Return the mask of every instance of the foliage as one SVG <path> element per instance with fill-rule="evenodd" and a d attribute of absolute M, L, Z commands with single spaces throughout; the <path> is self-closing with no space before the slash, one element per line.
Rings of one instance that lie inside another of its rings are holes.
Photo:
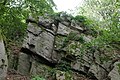
<path fill-rule="evenodd" d="M 72 73 L 69 71 L 61 71 L 57 70 L 56 73 L 58 76 L 56 77 L 60 78 L 59 77 L 63 77 L 64 79 L 65 80 L 73 80 L 72 77 Z M 58 78 L 57 80 L 59 80 Z M 62 79 L 63 78 L 61 78 L 61 79 Z"/>
<path fill-rule="evenodd" d="M 99 46 L 109 45 L 113 47 L 114 47 L 113 44 L 114 43 L 118 43 L 118 45 L 120 41 L 119 36 L 120 38 L 120 33 L 119 24 L 120 26 L 119 19 L 119 6 L 120 2 L 117 0 L 111 0 L 113 1 L 109 0 L 86 0 L 84 7 L 85 8 L 82 7 L 83 10 L 84 8 L 84 11 L 82 14 L 87 16 L 88 17 L 93 20 L 92 22 L 88 21 L 90 23 L 88 24 L 93 24 L 94 22 L 93 28 L 99 32 L 99 34 L 95 40 L 93 41 L 94 43 L 92 44 L 101 45 Z"/>
<path fill-rule="evenodd" d="M 46 80 L 42 77 L 38 76 L 34 76 L 31 80 Z"/>
<path fill-rule="evenodd" d="M 101 4 L 104 4 L 104 5 L 96 4 L 104 8 L 105 6 L 112 5 L 114 6 L 115 10 L 115 12 L 111 13 L 109 13 L 110 8 L 108 8 L 108 12 L 99 10 L 94 12 L 93 10 L 98 10 L 96 9 L 90 8 L 93 7 L 93 6 L 88 4 L 88 5 L 87 8 L 88 8 L 87 10 L 85 6 L 86 11 L 88 10 L 89 17 L 85 12 L 73 18 L 74 20 L 80 24 L 81 22 L 84 29 L 86 29 L 88 31 L 88 35 L 92 34 L 92 37 L 94 37 L 92 41 L 88 42 L 87 43 L 84 39 L 84 35 L 79 36 L 77 33 L 75 33 L 71 32 L 67 37 L 62 38 L 60 37 L 58 38 L 60 42 L 57 43 L 59 43 L 61 47 L 59 48 L 64 48 L 64 50 L 68 51 L 66 52 L 74 55 L 78 55 L 79 54 L 80 56 L 84 54 L 82 53 L 88 53 L 93 54 L 97 51 L 99 51 L 100 59 L 100 65 L 101 65 L 105 62 L 109 62 L 110 60 L 114 60 L 115 56 L 120 54 L 114 54 L 115 49 L 116 50 L 120 50 L 120 31 L 119 27 L 120 25 L 119 20 L 118 7 L 115 7 L 119 4 L 113 4 L 108 2 L 107 1 L 108 5 L 106 5 L 106 0 L 105 3 L 105 4 L 103 3 L 101 1 Z M 62 70 L 63 69 L 64 71 L 69 70 L 69 67 L 66 67 L 69 65 L 63 64 L 62 66 L 61 64 L 59 68 Z M 100 12 L 99 13 L 103 12 L 103 15 L 99 15 L 96 13 Z M 93 9 L 92 10 L 92 12 L 89 12 L 89 8 Z M 92 6 L 90 7 L 88 7 L 88 6 Z M 95 1 L 94 4 L 96 3 Z M 105 15 L 108 14 L 110 15 Z M 84 16 L 79 16 L 82 15 Z M 101 55 L 102 53 L 102 57 Z"/>
<path fill-rule="evenodd" d="M 33 16 L 33 17 L 37 18 L 38 14 L 40 16 L 46 15 L 47 14 L 45 13 L 50 14 L 54 12 L 53 9 L 54 6 L 55 8 L 55 5 L 53 1 L 54 0 L 3 0 L 1 1 L 0 2 L 0 33 L 2 34 L 2 38 L 4 39 L 7 55 L 9 60 L 8 60 L 10 64 L 9 65 L 10 68 L 15 69 L 16 69 L 17 65 L 16 63 L 17 61 L 15 56 L 14 58 L 12 57 L 17 55 L 15 54 L 19 55 L 18 54 L 20 50 L 19 50 L 21 48 L 22 42 L 24 38 L 27 26 L 26 21 L 26 20 L 29 16 Z M 18 49 L 16 53 L 15 51 L 16 51 L 15 49 L 17 49 Z M 16 48 L 13 50 L 12 48 L 14 48 L 14 47 Z M 1 34 L 0 36 L 1 38 Z M 12 65 L 11 63 L 12 61 Z"/>
<path fill-rule="evenodd" d="M 83 28 L 83 29 L 87 31 L 86 34 L 91 35 L 95 37 L 98 35 L 98 31 L 99 30 L 95 29 L 99 27 L 97 26 L 96 25 L 97 20 L 95 23 L 95 20 L 89 19 L 89 17 L 82 15 L 84 14 L 79 14 L 81 15 L 78 15 L 74 17 L 73 16 L 73 20 L 75 20 L 75 22 Z"/>
<path fill-rule="evenodd" d="M 62 50 L 66 50 L 67 51 L 67 55 L 68 54 L 78 55 L 80 52 L 81 43 L 82 44 L 86 43 L 86 42 L 84 38 L 85 35 L 74 32 L 70 32 L 66 37 L 57 36 L 56 39 L 56 48 Z"/>
<path fill-rule="evenodd" d="M 80 22 L 85 22 L 86 17 L 84 16 L 78 15 L 74 17 L 74 20 L 76 20 Z"/>
<path fill-rule="evenodd" d="M 77 55 L 82 51 L 80 50 L 83 48 L 82 43 L 83 45 L 86 44 L 85 38 L 83 37 L 87 36 L 83 34 L 85 33 L 81 34 L 77 33 L 73 31 L 74 32 L 70 32 L 66 37 L 63 37 L 57 36 L 56 44 L 56 48 L 62 49 L 66 50 L 68 54 L 72 54 Z M 66 15 L 71 17 L 71 20 L 74 20 L 75 22 L 76 23 L 81 26 L 81 27 L 87 31 L 88 31 L 87 34 L 89 35 L 91 35 L 95 37 L 99 34 L 98 33 L 96 29 L 95 31 L 94 25 L 95 25 L 93 21 L 94 20 L 88 19 L 88 18 L 84 16 L 78 15 L 74 17 L 70 15 L 68 15 L 65 13 L 64 12 L 65 17 Z M 82 45 L 82 47 L 81 49 L 81 47 Z M 85 50 L 85 47 L 84 48 Z"/>
<path fill-rule="evenodd" d="M 10 43 L 5 46 L 9 47 L 8 45 L 12 42 L 16 41 L 20 42 L 24 37 L 27 26 L 26 27 L 25 19 L 28 18 L 29 15 L 31 15 L 36 18 L 38 17 L 36 16 L 42 15 L 42 16 L 50 14 L 50 15 L 53 19 L 61 21 L 60 16 L 60 15 L 62 13 L 62 17 L 63 16 L 69 16 L 71 20 L 72 19 L 75 20 L 81 27 L 82 25 L 87 32 L 88 30 L 87 34 L 91 34 L 94 38 L 95 37 L 91 42 L 86 42 L 84 39 L 84 35 L 82 34 L 80 35 L 76 33 L 72 32 L 70 34 L 63 38 L 59 37 L 60 36 L 57 37 L 58 41 L 56 45 L 57 47 L 60 46 L 59 48 L 61 49 L 65 48 L 65 49 L 67 52 L 68 53 L 76 55 L 77 54 L 82 55 L 79 53 L 85 53 L 88 51 L 90 51 L 92 53 L 100 48 L 100 50 L 105 50 L 105 51 L 109 50 L 109 55 L 100 58 L 102 62 L 107 61 L 109 61 L 113 55 L 110 55 L 110 52 L 115 49 L 120 50 L 120 26 L 120 18 L 119 20 L 120 13 L 119 15 L 120 9 L 119 11 L 120 6 L 120 2 L 117 0 L 84 0 L 86 1 L 83 7 L 80 8 L 80 14 L 74 17 L 63 12 L 64 13 L 60 12 L 60 13 L 54 13 L 53 8 L 54 7 L 56 6 L 53 1 L 54 0 L 8 0 L 2 0 L 0 3 L 0 40 L 4 35 L 6 38 L 6 42 L 8 43 Z M 65 71 L 68 71 L 70 68 L 69 64 L 66 62 L 61 63 L 63 64 L 58 65 L 58 69 Z M 39 76 L 36 76 L 31 79 L 33 80 L 45 80 L 45 79 Z M 54 73 L 54 72 L 55 71 L 51 72 Z"/>
<path fill-rule="evenodd" d="M 56 6 L 55 5 L 53 1 L 51 0 L 39 0 L 41 1 L 35 0 L 36 1 L 32 0 L 9 0 L 11 1 L 6 0 L 2 0 L 0 3 L 0 28 L 1 28 L 3 33 L 7 38 L 7 40 L 11 39 L 12 40 L 21 40 L 24 36 L 25 31 L 27 26 L 26 26 L 25 22 L 26 18 L 28 18 L 29 15 L 31 15 L 35 17 L 39 15 L 44 15 L 46 13 L 53 13 L 53 11 L 52 7 Z"/>
<path fill-rule="evenodd" d="M 57 69 L 63 71 L 70 71 L 70 67 L 71 68 L 69 63 L 63 60 L 61 60 L 61 62 L 57 65 Z"/>
<path fill-rule="evenodd" d="M 110 54 L 107 55 L 103 55 L 105 56 L 101 58 L 101 60 L 106 61 L 108 61 L 112 59 L 110 58 L 114 58 L 115 54 L 113 54 L 114 52 L 112 51 L 117 50 L 119 50 L 120 48 L 119 49 L 120 43 L 120 25 L 119 21 L 120 23 L 119 15 L 120 17 L 119 10 L 120 6 L 118 5 L 120 5 L 120 1 L 116 0 L 85 0 L 84 5 L 78 10 L 80 10 L 79 15 L 81 15 L 85 16 L 90 19 L 86 22 L 88 24 L 88 28 L 92 29 L 93 30 L 92 33 L 93 34 L 95 38 L 90 42 L 86 43 L 83 44 L 80 49 L 82 50 L 82 53 L 85 53 L 93 47 L 98 47 L 96 48 L 102 51 L 105 51 Z M 103 52 L 102 54 L 104 54 Z M 112 56 L 111 54 L 112 52 Z M 116 55 L 118 55 L 117 53 Z"/>

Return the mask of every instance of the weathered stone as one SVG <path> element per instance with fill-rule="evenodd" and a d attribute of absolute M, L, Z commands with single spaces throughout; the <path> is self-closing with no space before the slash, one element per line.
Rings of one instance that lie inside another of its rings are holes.
<path fill-rule="evenodd" d="M 90 42 L 92 40 L 92 36 L 83 36 L 83 40 L 86 42 Z"/>
<path fill-rule="evenodd" d="M 21 53 L 20 55 L 19 62 L 18 71 L 22 73 L 23 74 L 24 74 L 28 75 L 29 73 L 34 74 L 32 73 L 37 73 L 36 70 L 39 71 L 41 70 L 35 69 L 35 66 L 33 66 L 38 64 L 34 63 L 36 64 L 32 64 L 35 62 L 31 60 L 33 57 L 34 56 L 37 61 L 45 64 L 53 66 L 52 63 L 56 63 L 59 59 L 61 57 L 59 57 L 60 55 L 56 53 L 53 49 L 54 49 L 54 42 L 55 36 L 53 35 L 54 33 L 53 31 L 48 29 L 49 30 L 45 29 L 47 30 L 42 30 L 42 28 L 40 27 L 35 27 L 33 24 L 29 23 L 28 26 L 27 31 L 28 33 L 26 38 L 25 38 L 23 46 L 21 50 L 21 51 L 25 53 Z M 49 22 L 50 21 L 44 20 L 42 21 L 46 23 L 44 24 L 48 24 L 47 23 L 49 24 Z M 48 21 L 46 22 L 44 21 Z"/>
<path fill-rule="evenodd" d="M 79 25 L 73 20 L 71 22 L 71 26 L 76 28 L 81 31 L 83 31 L 83 27 L 82 29 L 83 26 Z M 80 23 L 79 22 L 79 24 L 80 24 Z"/>
<path fill-rule="evenodd" d="M 110 72 L 108 76 L 110 76 L 111 80 L 120 80 L 120 72 L 118 72 L 119 70 L 118 66 L 116 65 L 120 64 L 120 62 L 116 62 L 114 65 L 114 67 L 112 71 Z"/>
<path fill-rule="evenodd" d="M 50 18 L 44 18 L 43 16 L 39 16 L 39 22 L 41 22 L 45 24 L 46 25 L 54 22 L 55 21 Z"/>
<path fill-rule="evenodd" d="M 3 40 L 0 40 L 0 80 L 5 80 L 5 78 L 7 74 L 8 63 L 7 56 L 5 52 L 5 48 L 4 45 Z"/>
<path fill-rule="evenodd" d="M 64 24 L 66 26 L 70 26 L 70 22 L 64 21 L 61 23 Z"/>
<path fill-rule="evenodd" d="M 74 27 L 81 31 L 83 31 L 83 28 L 80 26 L 76 24 Z"/>
<path fill-rule="evenodd" d="M 58 52 L 54 50 L 52 54 L 53 54 L 52 57 L 53 61 L 56 61 L 57 64 L 61 59 L 63 56 L 63 54 L 59 53 Z"/>
<path fill-rule="evenodd" d="M 95 77 L 99 80 L 104 80 L 106 75 L 106 71 L 103 69 L 98 65 L 92 65 L 90 68 L 89 72 L 93 73 Z M 90 73 L 90 75 L 91 75 L 91 74 Z"/>
<path fill-rule="evenodd" d="M 38 25 L 46 28 L 49 29 L 53 30 L 54 25 L 53 27 L 52 25 L 54 22 L 54 20 L 50 18 L 45 18 L 41 16 L 40 15 Z"/>
<path fill-rule="evenodd" d="M 34 59 L 33 58 L 30 71 L 30 75 L 39 75 L 47 77 L 50 72 L 49 72 L 51 69 L 52 68 L 48 66 L 40 63 L 38 62 Z M 51 73 L 51 75 L 52 75 L 52 74 Z"/>
<path fill-rule="evenodd" d="M 32 35 L 37 36 L 42 32 L 41 28 L 34 25 L 30 23 L 28 25 L 29 27 L 27 29 L 28 32 L 34 34 Z"/>
<path fill-rule="evenodd" d="M 57 34 L 67 35 L 71 32 L 67 30 L 70 30 L 64 25 L 60 23 L 59 24 Z"/>
<path fill-rule="evenodd" d="M 24 53 L 20 53 L 19 56 L 19 62 L 18 67 L 18 71 L 24 75 L 28 75 L 30 71 L 30 70 L 31 66 L 30 68 L 32 60 L 31 62 L 30 60 L 30 55 L 28 55 Z"/>
<path fill-rule="evenodd" d="M 108 69 L 110 65 L 110 64 L 111 63 L 107 62 L 100 64 L 100 57 L 101 57 L 99 52 L 97 50 L 94 52 L 95 53 L 89 52 L 83 55 L 83 61 L 85 62 L 82 64 L 88 68 L 88 74 L 91 76 L 93 76 L 99 80 L 102 80 L 109 79 L 108 74 L 109 70 Z M 94 61 L 95 58 L 95 63 Z M 84 71 L 85 73 L 85 70 Z M 86 72 L 87 72 L 87 71 L 86 70 Z"/>
<path fill-rule="evenodd" d="M 106 61 L 101 61 L 100 57 L 104 57 L 100 55 L 105 55 L 101 53 L 99 53 L 99 50 L 95 47 L 91 48 L 90 46 L 91 50 L 87 51 L 86 50 L 84 54 L 80 54 L 81 50 L 80 51 L 81 43 L 83 43 L 78 40 L 80 39 L 75 39 L 75 42 L 74 39 L 69 40 L 67 41 L 66 39 L 67 44 L 63 44 L 62 42 L 65 42 L 67 35 L 71 35 L 68 33 L 72 32 L 76 32 L 75 36 L 79 36 L 75 38 L 80 38 L 81 34 L 84 34 L 84 28 L 80 22 L 77 23 L 73 21 L 73 22 L 69 20 L 72 20 L 68 17 L 70 19 L 64 18 L 62 15 L 61 17 L 61 21 L 59 21 L 59 25 L 57 26 L 54 24 L 53 24 L 54 22 L 50 19 L 46 19 L 42 17 L 39 17 L 39 22 L 41 22 L 45 25 L 44 26 L 40 25 L 39 27 L 33 24 L 29 23 L 28 26 L 27 31 L 28 33 L 26 38 L 24 41 L 23 47 L 22 47 L 21 51 L 25 52 L 23 53 L 21 53 L 20 56 L 19 64 L 19 68 L 18 68 L 21 73 L 26 74 L 39 75 L 43 74 L 47 73 L 43 68 L 43 66 L 41 69 L 41 64 L 39 66 L 39 63 L 43 63 L 44 64 L 53 67 L 55 67 L 55 64 L 60 63 L 62 63 L 62 61 L 68 61 L 69 65 L 67 65 L 72 70 L 80 73 L 86 76 L 93 77 L 95 78 L 92 80 L 109 80 L 108 73 L 112 80 L 119 80 L 119 75 L 116 70 L 116 68 L 115 68 L 110 72 L 109 66 L 110 68 L 110 63 Z M 71 79 L 66 79 L 66 72 L 60 71 L 58 71 L 55 76 L 57 80 L 72 80 L 72 78 Z M 82 39 L 86 42 L 92 42 L 90 41 L 94 38 L 88 35 L 84 35 Z M 49 26 L 52 27 L 54 26 L 53 30 L 52 30 L 48 28 L 47 30 L 45 26 Z M 74 80 L 82 79 L 83 77 L 81 78 L 73 78 Z M 75 57 L 75 58 L 71 56 L 74 55 Z M 55 40 L 59 40 L 57 41 L 55 43 Z M 79 59 L 76 58 L 77 55 Z M 59 37 L 58 34 L 61 34 Z M 58 30 L 57 32 L 57 28 L 58 27 Z M 112 73 L 115 72 L 116 74 Z M 75 45 L 73 44 L 76 44 L 76 47 Z M 63 37 L 64 35 L 64 39 Z M 75 48 L 73 47 L 75 46 Z M 66 68 L 66 64 L 65 66 Z M 64 68 L 64 66 L 62 67 Z M 51 24 L 53 25 L 50 25 Z M 69 53 L 71 54 L 68 54 Z M 79 55 L 81 56 L 78 56 Z M 116 77 L 113 77 L 114 76 Z"/>
<path fill-rule="evenodd" d="M 118 69 L 116 65 L 112 70 L 112 72 L 110 66 L 112 66 L 111 62 L 106 62 L 103 64 L 101 64 L 97 65 L 99 64 L 93 65 L 91 66 L 89 72 L 93 73 L 94 76 L 99 80 L 119 80 L 120 78 L 120 74 L 118 73 Z"/>
<path fill-rule="evenodd" d="M 81 62 L 77 61 L 75 61 L 71 63 L 71 67 L 76 70 L 80 70 L 84 71 L 82 67 L 82 66 Z"/>
<path fill-rule="evenodd" d="M 51 53 L 52 55 L 53 49 L 54 39 L 54 35 L 53 35 L 50 33 L 46 31 L 42 31 L 41 28 L 37 27 L 33 27 L 29 26 L 28 29 L 28 33 L 27 37 L 24 42 L 23 47 L 24 48 L 25 48 L 31 51 L 36 54 L 41 56 L 51 62 L 52 60 Z"/>

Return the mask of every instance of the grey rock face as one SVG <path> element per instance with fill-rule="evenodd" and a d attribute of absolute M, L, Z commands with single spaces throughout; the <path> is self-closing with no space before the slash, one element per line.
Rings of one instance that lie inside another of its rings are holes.
<path fill-rule="evenodd" d="M 108 76 L 110 76 L 111 80 L 120 80 L 120 74 L 119 69 L 117 65 L 120 64 L 120 62 L 116 62 L 114 65 L 114 67 L 112 71 L 110 72 Z"/>
<path fill-rule="evenodd" d="M 89 72 L 92 72 L 97 79 L 99 80 L 103 80 L 108 77 L 105 76 L 107 76 L 106 71 L 99 66 L 97 65 L 92 65 L 90 68 Z"/>
<path fill-rule="evenodd" d="M 21 52 L 19 56 L 19 60 L 18 69 L 19 72 L 25 75 L 28 75 L 30 71 L 31 62 L 30 59 L 30 55 L 28 55 L 24 53 Z"/>
<path fill-rule="evenodd" d="M 24 41 L 24 44 L 23 44 L 22 51 L 23 53 L 20 54 L 20 58 L 19 58 L 19 67 L 18 67 L 18 70 L 22 73 L 27 75 L 28 74 L 31 73 L 31 74 L 35 74 L 38 73 L 40 71 L 41 72 L 40 68 L 37 66 L 40 60 L 41 63 L 44 63 L 44 62 L 50 65 L 49 66 L 51 66 L 52 63 L 58 64 L 57 63 L 60 63 L 60 61 L 63 61 L 60 59 L 65 58 L 65 59 L 69 60 L 71 65 L 70 66 L 73 69 L 77 71 L 80 71 L 84 73 L 85 75 L 90 75 L 90 77 L 93 76 L 96 78 L 92 80 L 110 80 L 110 78 L 111 78 L 111 80 L 120 80 L 119 78 L 120 78 L 116 68 L 117 69 L 116 66 L 113 69 L 111 72 L 109 68 L 110 66 L 109 62 L 101 63 L 100 57 L 102 56 L 100 54 L 96 47 L 93 47 L 93 50 L 89 51 L 82 55 L 82 57 L 79 59 L 76 58 L 76 55 L 72 57 L 67 57 L 69 55 L 65 53 L 67 52 L 67 49 L 69 50 L 70 56 L 72 52 L 74 52 L 80 54 L 80 47 L 78 47 L 77 49 L 75 49 L 71 52 L 69 49 L 69 48 L 71 48 L 70 45 L 71 44 L 72 46 L 74 46 L 74 44 L 78 44 L 77 46 L 81 46 L 81 43 L 80 42 L 76 41 L 76 43 L 74 41 L 71 40 L 71 42 L 69 44 L 66 44 L 64 45 L 65 47 L 63 47 L 63 49 L 61 49 L 61 51 L 59 51 L 60 49 L 58 48 L 58 46 L 61 48 L 62 42 L 64 41 L 65 38 L 64 39 L 60 39 L 63 38 L 63 35 L 64 37 L 67 37 L 67 35 L 69 35 L 70 32 L 74 32 L 78 34 L 78 36 L 80 36 L 85 33 L 82 33 L 84 31 L 84 28 L 81 25 L 77 24 L 75 22 L 71 22 L 71 23 L 64 20 L 64 18 L 62 19 L 63 21 L 60 21 L 58 26 L 56 27 L 56 25 L 55 24 L 51 25 L 51 27 L 54 27 L 53 30 L 50 29 L 44 29 L 42 27 L 39 26 L 36 26 L 31 23 L 28 24 L 28 28 L 27 28 L 27 35 Z M 51 19 L 45 19 L 43 17 L 40 17 L 40 20 L 39 21 L 42 22 L 46 26 L 50 25 L 52 23 L 54 22 Z M 93 37 L 89 35 L 87 35 L 87 34 L 83 36 L 83 39 L 85 42 L 90 42 L 93 39 Z M 58 79 L 57 80 L 64 80 L 65 77 L 63 73 L 63 76 L 60 76 L 60 74 L 56 74 L 56 76 Z M 58 46 L 57 45 L 55 45 L 55 40 L 57 40 L 58 34 L 60 34 L 60 37 L 59 37 L 58 42 L 56 41 L 56 44 L 59 44 Z M 55 49 L 55 46 L 57 46 L 57 48 Z M 42 70 L 42 72 L 45 72 Z M 66 46 L 68 47 L 66 48 Z"/>
<path fill-rule="evenodd" d="M 59 23 L 57 34 L 66 35 L 68 35 L 70 33 L 70 29 L 66 26 L 61 23 Z"/>
<path fill-rule="evenodd" d="M 32 61 L 36 60 L 41 62 L 42 63 L 49 64 L 51 65 L 52 63 L 56 63 L 59 59 L 58 55 L 61 56 L 58 54 L 53 50 L 54 48 L 54 40 L 55 38 L 54 33 L 55 35 L 54 31 L 53 31 L 49 29 L 43 29 L 41 25 L 41 28 L 40 26 L 36 26 L 31 23 L 29 23 L 28 26 L 27 31 L 27 35 L 25 39 L 21 50 L 22 50 L 22 53 L 20 54 L 19 61 L 18 71 L 23 74 L 27 75 L 31 72 L 32 75 L 35 69 L 36 68 L 31 66 L 34 66 L 31 64 L 35 63 Z M 48 20 L 44 20 L 44 18 L 42 22 L 46 24 L 52 23 Z M 35 65 L 37 65 L 36 62 Z M 32 69 L 32 73 L 31 71 Z M 32 60 L 33 59 L 35 60 Z M 39 70 L 38 71 L 39 73 Z"/>
<path fill-rule="evenodd" d="M 54 36 L 54 35 L 46 31 L 41 31 L 43 30 L 39 27 L 35 27 L 29 26 L 27 30 L 28 32 L 28 34 L 25 40 L 25 43 L 23 44 L 23 48 L 25 48 L 33 52 L 33 53 L 38 55 L 41 56 L 47 60 L 51 62 L 52 60 L 51 56 L 52 58 L 51 54 L 52 55 L 51 53 L 53 52 Z M 53 33 L 52 30 L 51 32 Z"/>
<path fill-rule="evenodd" d="M 5 80 L 6 74 L 7 76 L 7 71 L 8 63 L 7 56 L 5 52 L 5 49 L 4 44 L 2 40 L 0 40 L 0 80 Z"/>
<path fill-rule="evenodd" d="M 22 50 L 22 53 L 20 54 L 19 61 L 18 71 L 23 74 L 26 75 L 27 75 L 31 72 L 31 68 L 33 71 L 33 69 L 32 65 L 33 61 L 32 59 L 36 59 L 35 60 L 45 63 L 44 62 L 48 64 L 49 62 L 53 63 L 51 62 L 55 62 L 57 61 L 57 54 L 55 53 L 53 53 L 53 49 L 54 41 L 55 38 L 53 34 L 55 33 L 52 30 L 46 29 L 43 30 L 42 26 L 40 27 L 41 26 L 36 26 L 31 23 L 29 23 L 28 26 L 27 31 L 27 35 L 24 41 L 23 46 L 21 50 Z M 45 22 L 47 20 L 43 21 L 46 24 L 49 24 L 49 21 L 46 22 L 48 23 Z M 55 57 L 52 57 L 52 55 L 56 55 Z"/>

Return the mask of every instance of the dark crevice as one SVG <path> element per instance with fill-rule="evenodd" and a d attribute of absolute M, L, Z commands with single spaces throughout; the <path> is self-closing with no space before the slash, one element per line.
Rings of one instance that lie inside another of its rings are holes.
<path fill-rule="evenodd" d="M 41 64 L 45 64 L 46 65 L 54 68 L 56 64 L 55 62 L 49 61 L 47 60 L 43 57 L 34 52 L 29 50 L 30 49 L 25 48 L 21 48 L 21 52 L 25 53 L 29 55 L 35 60 L 41 63 Z"/>
<path fill-rule="evenodd" d="M 27 31 L 35 36 L 39 36 L 43 31 L 42 31 L 37 34 L 36 34 L 31 31 L 27 30 Z"/>

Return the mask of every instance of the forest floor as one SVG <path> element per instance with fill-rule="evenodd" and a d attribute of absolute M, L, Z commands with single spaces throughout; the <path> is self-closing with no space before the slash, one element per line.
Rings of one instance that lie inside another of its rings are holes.
<path fill-rule="evenodd" d="M 8 71 L 7 75 L 6 80 L 30 80 L 30 77 L 28 76 L 23 75 L 14 70 L 9 70 L 11 71 Z"/>

